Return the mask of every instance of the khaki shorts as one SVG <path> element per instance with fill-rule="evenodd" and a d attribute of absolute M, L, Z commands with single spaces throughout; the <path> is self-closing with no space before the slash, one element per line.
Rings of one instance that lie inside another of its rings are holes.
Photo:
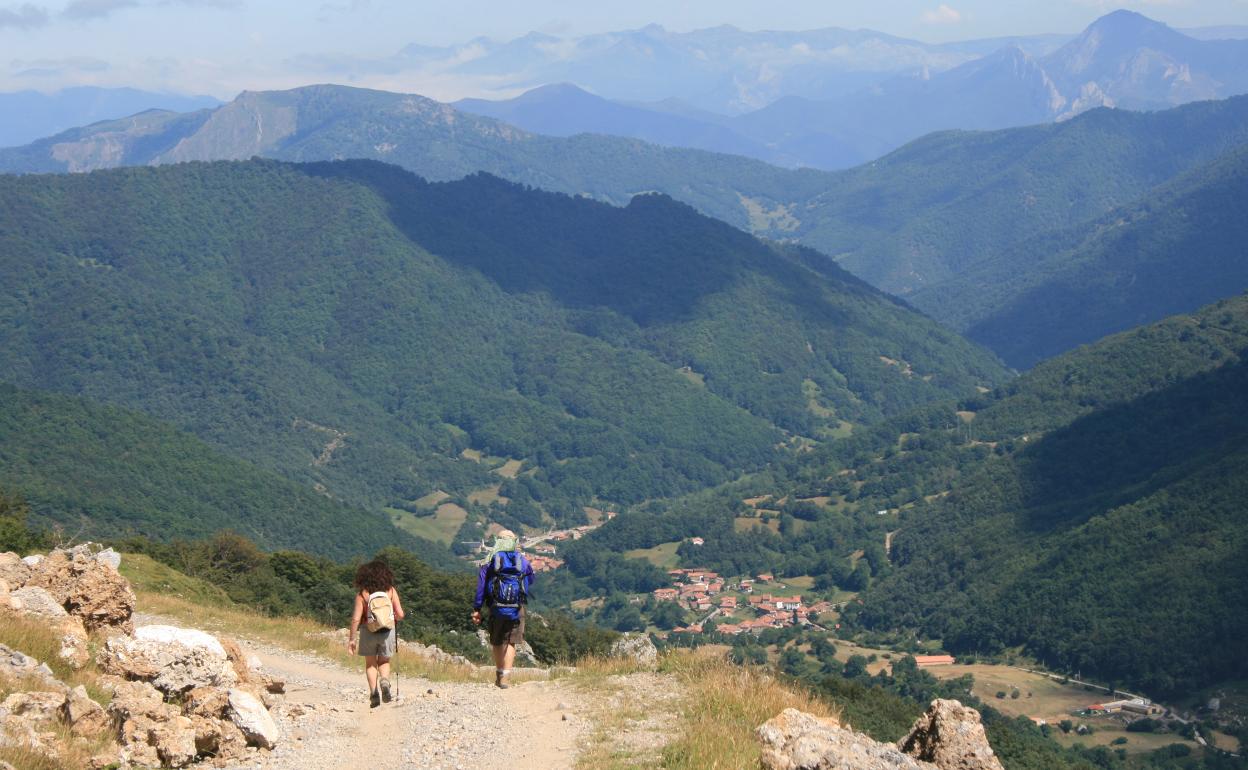
<path fill-rule="evenodd" d="M 525 624 L 525 614 L 522 606 L 519 619 L 504 618 L 497 614 L 491 614 L 488 624 L 488 630 L 491 645 L 498 646 L 509 644 L 518 647 L 523 644 Z"/>

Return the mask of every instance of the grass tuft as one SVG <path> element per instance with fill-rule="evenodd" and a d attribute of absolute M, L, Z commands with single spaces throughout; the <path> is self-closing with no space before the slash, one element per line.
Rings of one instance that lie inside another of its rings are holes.
<path fill-rule="evenodd" d="M 696 770 L 713 767 L 722 770 L 755 770 L 760 764 L 760 746 L 754 734 L 758 726 L 790 707 L 824 717 L 839 718 L 839 711 L 826 702 L 757 668 L 736 666 L 723 658 L 678 651 L 665 656 L 661 670 L 672 673 L 685 689 L 680 735 L 663 750 L 663 767 Z"/>

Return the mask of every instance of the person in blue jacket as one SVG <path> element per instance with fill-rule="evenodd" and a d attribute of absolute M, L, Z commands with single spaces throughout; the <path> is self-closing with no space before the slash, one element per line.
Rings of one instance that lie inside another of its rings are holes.
<path fill-rule="evenodd" d="M 474 624 L 481 624 L 481 608 L 489 605 L 490 613 L 487 627 L 496 667 L 496 687 L 507 689 L 517 647 L 523 644 L 525 624 L 525 606 L 530 595 L 534 572 L 531 564 L 520 552 L 517 538 L 514 532 L 503 530 L 496 535 L 490 553 L 480 567 L 472 617 Z"/>

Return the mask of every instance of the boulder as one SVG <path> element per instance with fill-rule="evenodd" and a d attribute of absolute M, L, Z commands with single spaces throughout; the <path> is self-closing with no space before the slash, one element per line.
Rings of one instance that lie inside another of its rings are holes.
<path fill-rule="evenodd" d="M 110 547 L 105 547 L 101 544 L 88 542 L 64 550 L 71 560 L 83 559 L 96 561 L 115 570 L 119 569 L 121 558 L 120 554 Z"/>
<path fill-rule="evenodd" d="M 24 585 L 30 574 L 30 566 L 23 561 L 16 553 L 10 552 L 0 553 L 0 580 L 4 580 L 12 590 Z"/>
<path fill-rule="evenodd" d="M 187 692 L 183 698 L 184 709 L 187 715 L 218 719 L 224 716 L 229 705 L 228 690 L 220 687 L 197 687 Z"/>
<path fill-rule="evenodd" d="M 249 744 L 268 749 L 275 748 L 280 738 L 280 733 L 276 723 L 264 705 L 252 693 L 239 689 L 231 689 L 228 694 L 229 706 L 227 713 L 229 718 L 246 738 Z"/>
<path fill-rule="evenodd" d="M 28 585 L 11 592 L 10 597 L 11 607 L 22 614 L 36 617 L 59 624 L 68 618 L 69 614 L 53 594 L 43 587 Z M 12 605 L 15 598 L 19 604 Z"/>
<path fill-rule="evenodd" d="M 943 770 L 1003 770 L 988 742 L 979 713 L 955 700 L 938 699 L 932 702 L 925 714 L 916 721 L 909 734 L 897 743 L 902 751 L 921 760 L 931 762 Z"/>
<path fill-rule="evenodd" d="M 881 743 L 840 725 L 835 719 L 821 718 L 792 709 L 786 710 L 760 727 L 756 733 L 763 745 L 762 765 L 770 770 L 1002 770 L 985 736 L 978 712 L 952 700 L 936 700 L 915 724 L 909 735 L 896 745 Z"/>
<path fill-rule="evenodd" d="M 159 757 L 166 766 L 175 768 L 187 766 L 195 760 L 197 754 L 195 730 L 191 719 L 179 715 L 168 721 L 156 725 L 149 731 L 149 743 L 154 746 Z"/>
<path fill-rule="evenodd" d="M 161 766 L 172 767 L 184 767 L 192 763 L 196 757 L 195 732 L 192 720 L 175 713 L 162 720 L 144 716 L 137 716 L 126 720 L 122 726 L 119 738 L 123 748 L 122 754 L 129 763 L 143 767 Z"/>
<path fill-rule="evenodd" d="M 133 629 L 131 618 L 136 600 L 129 582 L 112 567 L 96 559 L 96 552 L 82 545 L 71 551 L 56 549 L 32 569 L 27 585 L 45 588 L 72 614 L 81 617 L 88 630 L 93 630 L 105 627 L 119 628 L 128 633 Z"/>
<path fill-rule="evenodd" d="M 0 680 L 6 679 L 11 680 L 34 679 L 40 681 L 40 685 L 43 689 L 67 692 L 68 688 L 61 682 L 55 678 L 50 668 L 37 660 L 0 643 Z"/>
<path fill-rule="evenodd" d="M 81 619 L 72 616 L 65 619 L 58 630 L 60 637 L 60 646 L 57 654 L 58 658 L 76 670 L 82 669 L 90 661 L 89 640 L 87 632 Z"/>
<path fill-rule="evenodd" d="M 9 695 L 0 705 L 0 712 L 21 718 L 31 724 L 46 723 L 55 724 L 60 722 L 62 708 L 66 701 L 66 694 L 58 692 L 33 691 L 35 692 L 16 692 Z"/>
<path fill-rule="evenodd" d="M 229 721 L 199 716 L 191 716 L 195 737 L 197 751 L 203 755 L 212 755 L 216 760 L 227 762 L 240 759 L 247 755 L 247 740 L 239 728 Z"/>
<path fill-rule="evenodd" d="M 107 710 L 110 715 L 120 722 L 140 717 L 160 719 L 170 715 L 171 707 L 164 703 L 163 695 L 149 683 L 138 681 L 120 681 L 111 684 L 110 688 L 113 696 Z"/>
<path fill-rule="evenodd" d="M 166 695 L 178 695 L 194 688 L 205 686 L 229 686 L 237 683 L 237 675 L 222 646 L 216 638 L 202 631 L 168 626 L 146 626 L 138 628 L 132 637 L 118 636 L 107 640 L 96 661 L 104 671 L 124 678 L 148 681 Z"/>
<path fill-rule="evenodd" d="M 72 733 L 79 736 L 93 736 L 102 733 L 110 727 L 111 720 L 103 707 L 89 697 L 84 687 L 80 685 L 72 690 L 66 699 L 61 711 L 62 720 L 69 725 Z"/>
<path fill-rule="evenodd" d="M 626 635 L 617 640 L 612 646 L 610 653 L 614 657 L 631 659 L 641 666 L 651 668 L 657 665 L 658 650 L 648 635 L 641 634 L 637 635 Z"/>
<path fill-rule="evenodd" d="M 33 554 L 22 558 L 21 561 L 28 567 L 33 569 L 39 565 L 45 558 L 42 554 Z"/>
<path fill-rule="evenodd" d="M 762 744 L 761 764 L 768 770 L 935 770 L 933 765 L 915 760 L 899 751 L 896 746 L 882 743 L 843 727 L 834 719 L 822 718 L 790 708 L 758 727 L 757 735 Z"/>

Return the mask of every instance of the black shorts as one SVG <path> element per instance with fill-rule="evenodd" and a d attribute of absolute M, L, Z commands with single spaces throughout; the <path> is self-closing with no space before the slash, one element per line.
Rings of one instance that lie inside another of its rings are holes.
<path fill-rule="evenodd" d="M 523 644 L 525 624 L 525 614 L 522 606 L 519 619 L 512 619 L 503 617 L 497 613 L 491 613 L 488 624 L 488 631 L 491 645 L 498 646 L 509 644 L 518 647 Z"/>

